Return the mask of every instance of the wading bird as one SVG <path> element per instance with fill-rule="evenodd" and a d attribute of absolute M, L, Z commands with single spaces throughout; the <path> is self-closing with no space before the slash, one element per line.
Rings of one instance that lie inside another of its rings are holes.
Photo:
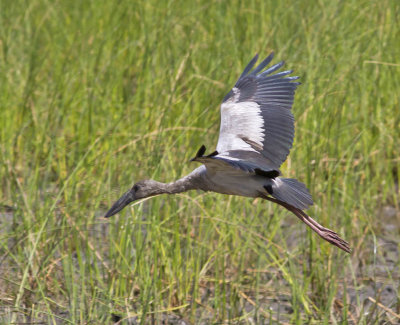
<path fill-rule="evenodd" d="M 174 182 L 162 183 L 152 180 L 139 181 L 117 201 L 106 214 L 106 218 L 113 216 L 133 201 L 161 194 L 173 194 L 193 190 L 213 191 L 224 194 L 266 199 L 282 206 L 294 214 L 321 237 L 330 243 L 349 253 L 350 245 L 335 232 L 320 225 L 303 211 L 313 204 L 312 197 L 304 184 L 294 179 L 281 177 L 280 167 L 287 157 L 292 146 L 294 135 L 294 119 L 291 109 L 296 88 L 301 83 L 293 81 L 299 77 L 288 76 L 292 71 L 275 72 L 283 66 L 284 61 L 265 69 L 273 57 L 273 52 L 252 71 L 259 55 L 254 57 L 246 67 L 233 88 L 224 98 L 220 110 L 221 115 L 220 132 L 216 150 L 205 156 L 206 147 L 202 146 L 192 160 L 203 164 L 188 175 Z"/>

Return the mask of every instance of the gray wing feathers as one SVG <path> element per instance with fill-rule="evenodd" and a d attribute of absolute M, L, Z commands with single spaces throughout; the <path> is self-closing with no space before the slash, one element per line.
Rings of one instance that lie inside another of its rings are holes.
<path fill-rule="evenodd" d="M 271 195 L 277 199 L 287 203 L 299 209 L 303 210 L 307 208 L 314 203 L 308 190 L 304 184 L 300 182 L 295 179 L 285 178 L 276 178 L 272 180 L 272 193 Z"/>
<path fill-rule="evenodd" d="M 255 56 L 248 64 L 245 68 L 240 77 L 239 76 L 239 80 L 246 76 L 250 71 L 251 70 L 258 59 L 258 54 L 255 55 Z"/>
<path fill-rule="evenodd" d="M 220 156 L 214 156 L 213 159 L 228 164 L 235 169 L 240 170 L 246 173 L 247 173 L 255 174 L 255 169 L 256 169 L 260 167 L 254 164 L 255 163 L 248 162 L 244 160 L 233 160 L 228 157 Z"/>
<path fill-rule="evenodd" d="M 246 173 L 262 175 L 272 178 L 279 176 L 280 174 L 279 170 L 274 168 L 274 165 L 266 159 L 254 151 L 250 151 L 236 150 L 228 151 L 222 154 L 211 155 L 205 156 L 200 156 L 204 152 L 200 149 L 196 157 L 191 160 L 193 161 L 197 161 L 202 163 L 216 170 L 220 169 L 226 172 L 227 170 L 227 165 L 234 169 L 239 170 Z"/>
<path fill-rule="evenodd" d="M 268 57 L 261 62 L 252 72 L 251 75 L 256 75 L 260 72 L 272 61 L 274 55 L 272 52 Z M 254 59 L 253 57 L 253 60 L 258 58 L 258 55 L 256 55 Z M 250 70 L 250 69 L 245 73 L 247 74 Z M 241 78 L 244 74 L 244 71 L 241 76 Z M 254 61 L 253 66 L 255 63 Z"/>
<path fill-rule="evenodd" d="M 285 161 L 293 142 L 294 134 L 294 118 L 290 110 L 285 109 L 280 106 L 270 105 L 266 107 L 262 106 L 261 108 L 263 115 L 268 116 L 268 118 L 264 118 L 265 133 L 263 149 L 261 153 L 266 157 L 268 157 L 275 165 L 280 166 Z"/>
<path fill-rule="evenodd" d="M 256 151 L 274 165 L 275 170 L 285 161 L 292 146 L 294 135 L 294 118 L 291 111 L 296 88 L 300 83 L 294 82 L 298 77 L 287 77 L 292 71 L 285 71 L 272 74 L 283 66 L 285 62 L 280 62 L 263 71 L 273 58 L 272 53 L 252 71 L 258 56 L 254 57 L 246 67 L 232 90 L 225 96 L 221 111 L 221 126 L 220 135 L 217 147 L 218 152 L 222 152 L 237 149 L 246 150 L 246 146 L 238 139 L 246 136 L 250 140 L 262 144 L 258 151 L 254 148 L 247 150 Z M 250 128 L 254 125 L 253 130 Z"/>
<path fill-rule="evenodd" d="M 215 156 L 212 158 L 223 161 L 228 164 L 237 169 L 250 173 L 256 173 L 256 169 L 258 169 L 267 172 L 272 171 L 276 171 L 279 175 L 279 170 L 275 168 L 275 165 L 268 160 L 264 158 L 256 152 L 252 151 L 236 150 L 232 150 Z"/>
<path fill-rule="evenodd" d="M 259 78 L 260 78 L 273 72 L 277 70 L 283 66 L 284 65 L 284 61 L 282 61 L 278 63 L 269 68 L 257 76 Z M 258 70 L 258 66 L 257 69 L 254 70 L 257 71 L 257 72 L 263 69 Z M 290 73 L 293 71 L 285 71 Z M 252 74 L 253 76 L 253 73 Z"/>

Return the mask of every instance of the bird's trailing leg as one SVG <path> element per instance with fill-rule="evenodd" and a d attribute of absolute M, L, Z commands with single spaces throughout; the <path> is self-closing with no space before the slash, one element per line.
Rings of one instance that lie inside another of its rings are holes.
<path fill-rule="evenodd" d="M 309 216 L 303 211 L 288 204 L 284 202 L 268 196 L 263 196 L 263 198 L 278 204 L 284 207 L 290 211 L 294 214 L 302 221 L 314 231 L 322 238 L 332 244 L 343 250 L 348 253 L 352 252 L 351 251 L 350 247 L 347 241 L 343 240 L 337 233 L 329 229 L 324 227 L 317 222 Z"/>

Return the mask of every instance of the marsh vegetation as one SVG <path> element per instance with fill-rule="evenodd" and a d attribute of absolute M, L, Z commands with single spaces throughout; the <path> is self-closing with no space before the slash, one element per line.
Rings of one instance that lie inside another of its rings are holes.
<path fill-rule="evenodd" d="M 243 324 L 298 323 L 394 324 L 400 322 L 399 274 L 400 218 L 399 206 L 400 70 L 400 8 L 396 1 L 230 1 L 32 1 L 0 1 L 0 322 L 87 323 L 120 323 L 156 324 L 184 322 L 188 324 L 233 323 Z M 256 51 L 263 56 L 272 52 L 301 78 L 293 109 L 296 120 L 295 145 L 282 171 L 285 176 L 301 179 L 310 189 L 316 205 L 307 212 L 320 223 L 339 232 L 354 248 L 349 256 L 315 236 L 289 212 L 265 201 L 196 192 L 154 198 L 127 209 L 109 221 L 101 218 L 114 200 L 137 180 L 149 178 L 170 182 L 196 167 L 188 162 L 203 143 L 211 149 L 216 144 L 219 126 L 219 104 Z"/>

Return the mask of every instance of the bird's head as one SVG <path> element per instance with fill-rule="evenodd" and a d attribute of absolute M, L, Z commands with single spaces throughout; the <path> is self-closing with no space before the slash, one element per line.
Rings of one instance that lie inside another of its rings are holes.
<path fill-rule="evenodd" d="M 116 201 L 106 214 L 104 218 L 108 218 L 116 214 L 129 204 L 137 200 L 163 193 L 159 190 L 161 190 L 160 183 L 153 180 L 145 180 L 139 182 L 135 184 Z"/>

